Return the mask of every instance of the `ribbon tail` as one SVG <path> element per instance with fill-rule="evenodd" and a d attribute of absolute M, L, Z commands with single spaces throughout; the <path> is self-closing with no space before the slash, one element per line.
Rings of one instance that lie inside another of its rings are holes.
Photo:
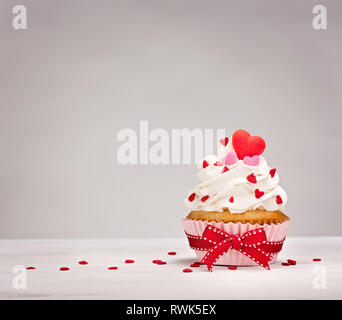
<path fill-rule="evenodd" d="M 270 268 L 268 262 L 272 260 L 272 256 L 259 248 L 255 247 L 246 247 L 241 252 L 260 266 L 268 270 L 270 270 Z"/>
<path fill-rule="evenodd" d="M 230 249 L 232 245 L 231 244 L 228 239 L 226 239 L 216 245 L 209 250 L 206 254 L 201 261 L 202 264 L 206 264 L 208 269 L 208 271 L 212 271 L 213 266 L 216 261 L 225 253 Z"/>

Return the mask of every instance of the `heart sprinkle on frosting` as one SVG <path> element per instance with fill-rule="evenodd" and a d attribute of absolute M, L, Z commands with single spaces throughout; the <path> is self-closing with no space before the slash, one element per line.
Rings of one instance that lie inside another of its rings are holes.
<path fill-rule="evenodd" d="M 272 169 L 270 169 L 269 173 L 272 178 L 273 178 L 276 172 L 276 169 L 274 168 Z"/>
<path fill-rule="evenodd" d="M 188 199 L 191 203 L 195 198 L 196 194 L 194 193 L 192 193 L 188 198 Z"/>
<path fill-rule="evenodd" d="M 232 195 L 229 199 L 229 200 L 232 204 L 234 201 L 234 197 Z"/>
<path fill-rule="evenodd" d="M 281 203 L 282 205 L 283 201 L 280 195 L 277 195 L 276 198 L 276 203 L 280 205 Z"/>
<path fill-rule="evenodd" d="M 207 196 L 203 196 L 201 199 L 202 202 L 204 202 L 208 200 L 209 199 L 209 195 L 205 195 Z"/>
<path fill-rule="evenodd" d="M 230 170 L 229 169 L 227 166 L 224 166 L 223 171 L 222 169 L 222 173 L 224 173 Z"/>
<path fill-rule="evenodd" d="M 233 151 L 229 152 L 224 158 L 223 161 L 225 165 L 231 165 L 235 164 L 238 160 L 238 158 L 235 152 Z"/>
<path fill-rule="evenodd" d="M 202 165 L 203 169 L 205 168 L 210 164 L 205 160 L 204 160 Z"/>
<path fill-rule="evenodd" d="M 243 158 L 243 162 L 247 165 L 252 166 L 256 166 L 260 163 L 259 162 L 260 159 L 258 155 L 255 155 L 251 157 L 247 156 L 246 156 Z"/>
<path fill-rule="evenodd" d="M 266 146 L 265 142 L 261 137 L 257 136 L 251 136 L 247 131 L 243 130 L 238 130 L 233 134 L 232 139 L 232 141 L 233 147 L 239 159 L 242 160 L 245 156 L 249 156 L 251 157 L 255 155 L 261 155 L 263 152 Z"/>
<path fill-rule="evenodd" d="M 255 175 L 254 174 L 254 173 L 253 173 L 249 175 L 245 178 L 251 183 L 255 183 L 253 184 L 257 183 L 257 180 Z"/>
<path fill-rule="evenodd" d="M 229 141 L 229 139 L 230 138 L 226 137 L 225 138 L 220 140 L 220 143 L 224 146 L 226 147 Z"/>
<path fill-rule="evenodd" d="M 260 189 L 255 189 L 255 196 L 257 199 L 261 198 L 264 194 L 264 192 L 259 190 Z"/>

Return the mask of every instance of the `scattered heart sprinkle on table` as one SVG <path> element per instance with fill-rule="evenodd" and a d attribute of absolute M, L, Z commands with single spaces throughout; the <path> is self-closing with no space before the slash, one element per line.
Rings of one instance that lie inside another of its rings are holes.
<path fill-rule="evenodd" d="M 323 260 L 319 258 L 314 258 L 313 261 L 317 262 Z"/>
<path fill-rule="evenodd" d="M 88 263 L 88 262 L 84 260 L 82 261 L 77 262 L 81 265 L 87 265 Z"/>
<path fill-rule="evenodd" d="M 287 262 L 283 262 L 282 265 L 285 266 L 290 266 L 291 264 Z"/>
<path fill-rule="evenodd" d="M 199 264 L 194 263 L 189 266 L 191 267 L 200 267 L 200 264 Z"/>
<path fill-rule="evenodd" d="M 174 251 L 170 251 L 172 252 L 168 252 L 168 255 L 176 255 L 176 252 Z"/>
<path fill-rule="evenodd" d="M 30 266 L 30 267 L 25 268 L 28 270 L 32 270 L 37 268 L 33 267 Z"/>
<path fill-rule="evenodd" d="M 296 261 L 291 259 L 286 259 L 288 260 L 286 261 L 292 265 L 296 265 Z"/>
<path fill-rule="evenodd" d="M 130 259 L 128 259 L 124 261 L 126 262 L 124 263 L 134 263 L 135 261 Z"/>
<path fill-rule="evenodd" d="M 67 267 L 62 267 L 61 266 L 60 271 L 66 271 L 71 270 Z"/>
<path fill-rule="evenodd" d="M 113 267 L 108 267 L 108 270 L 116 270 L 119 268 L 115 266 L 111 266 Z"/>
<path fill-rule="evenodd" d="M 184 271 L 182 272 L 188 273 L 194 271 L 192 269 L 187 268 L 182 270 Z"/>
<path fill-rule="evenodd" d="M 237 268 L 237 266 L 228 266 L 228 269 L 231 270 L 236 270 Z"/>

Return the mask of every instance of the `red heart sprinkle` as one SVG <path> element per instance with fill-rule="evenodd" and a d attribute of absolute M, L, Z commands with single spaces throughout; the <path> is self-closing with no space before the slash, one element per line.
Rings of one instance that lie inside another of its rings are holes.
<path fill-rule="evenodd" d="M 220 143 L 224 146 L 226 147 L 229 141 L 229 139 L 230 138 L 226 137 L 225 138 L 220 140 Z"/>
<path fill-rule="evenodd" d="M 220 161 L 216 161 L 214 164 L 214 166 L 222 166 L 223 165 Z"/>
<path fill-rule="evenodd" d="M 226 166 L 225 165 L 221 173 L 225 173 L 225 172 L 229 171 L 229 168 Z"/>
<path fill-rule="evenodd" d="M 163 261 L 161 261 L 157 264 L 160 265 L 164 265 L 168 263 L 164 261 Z"/>
<path fill-rule="evenodd" d="M 280 205 L 281 204 L 283 203 L 281 196 L 277 195 L 276 198 L 276 203 Z"/>
<path fill-rule="evenodd" d="M 28 270 L 32 270 L 37 268 L 33 267 L 30 266 L 30 267 L 25 268 Z"/>
<path fill-rule="evenodd" d="M 188 198 L 189 202 L 192 202 L 195 198 L 196 194 L 194 193 L 192 193 Z"/>
<path fill-rule="evenodd" d="M 71 270 L 67 267 L 62 267 L 61 266 L 60 271 L 66 271 Z"/>
<path fill-rule="evenodd" d="M 201 199 L 202 202 L 204 202 L 208 200 L 209 199 L 209 195 L 205 195 L 207 196 L 203 196 Z"/>
<path fill-rule="evenodd" d="M 234 201 L 234 197 L 232 195 L 229 199 L 229 200 L 232 204 Z"/>
<path fill-rule="evenodd" d="M 203 169 L 205 168 L 210 164 L 205 160 L 204 160 L 202 165 Z"/>
<path fill-rule="evenodd" d="M 270 169 L 269 173 L 271 176 L 273 178 L 276 172 L 276 168 L 272 168 L 274 169 Z"/>
<path fill-rule="evenodd" d="M 153 260 L 152 262 L 156 264 L 158 264 L 163 261 L 161 260 Z"/>
<path fill-rule="evenodd" d="M 108 270 L 116 270 L 119 268 L 115 266 L 111 266 L 113 267 L 108 267 Z"/>
<path fill-rule="evenodd" d="M 292 265 L 296 265 L 296 261 L 291 259 L 286 259 L 288 260 L 286 261 Z"/>
<path fill-rule="evenodd" d="M 228 266 L 228 269 L 232 270 L 236 270 L 237 268 L 237 266 Z"/>
<path fill-rule="evenodd" d="M 264 194 L 264 192 L 259 190 L 260 189 L 255 189 L 255 196 L 257 199 L 261 198 Z"/>
<path fill-rule="evenodd" d="M 255 183 L 253 184 L 257 183 L 257 180 L 255 175 L 253 174 L 255 173 L 251 173 L 251 174 L 246 177 L 246 179 L 251 183 Z"/>
<path fill-rule="evenodd" d="M 128 259 L 124 261 L 126 262 L 124 263 L 133 263 L 136 261 Z"/>
<path fill-rule="evenodd" d="M 176 255 L 176 252 L 172 251 L 173 252 L 168 252 L 168 255 Z"/>
<path fill-rule="evenodd" d="M 238 130 L 233 134 L 232 139 L 232 141 L 233 147 L 239 159 L 242 160 L 245 156 L 249 156 L 251 157 L 255 155 L 261 155 L 263 152 L 266 146 L 265 142 L 261 137 L 257 136 L 251 136 L 247 131 L 243 130 Z"/>
<path fill-rule="evenodd" d="M 317 262 L 323 260 L 319 258 L 315 258 L 312 260 Z"/>
<path fill-rule="evenodd" d="M 193 270 L 188 268 L 184 269 L 183 268 L 183 272 L 187 272 L 185 273 L 189 272 L 193 272 Z"/>
<path fill-rule="evenodd" d="M 282 265 L 285 266 L 290 266 L 291 264 L 287 262 L 283 262 Z"/>
<path fill-rule="evenodd" d="M 81 265 L 87 265 L 88 263 L 89 262 L 82 260 L 84 261 L 81 261 L 77 262 Z"/>
<path fill-rule="evenodd" d="M 189 266 L 191 267 L 200 267 L 200 264 L 199 264 L 194 263 Z"/>

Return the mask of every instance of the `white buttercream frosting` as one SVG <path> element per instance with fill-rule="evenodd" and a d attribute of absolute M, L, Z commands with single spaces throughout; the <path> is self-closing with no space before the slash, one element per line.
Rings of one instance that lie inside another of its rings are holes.
<path fill-rule="evenodd" d="M 283 188 L 279 186 L 279 176 L 277 171 L 271 175 L 270 171 L 272 168 L 268 166 L 266 161 L 261 155 L 259 158 L 259 164 L 254 166 L 246 165 L 242 159 L 231 165 L 225 165 L 229 170 L 222 173 L 224 165 L 217 165 L 217 161 L 222 162 L 222 158 L 229 152 L 233 150 L 230 142 L 225 148 L 219 150 L 219 159 L 213 155 L 208 156 L 197 165 L 199 170 L 197 177 L 200 182 L 197 186 L 188 192 L 185 203 L 188 208 L 193 211 L 222 211 L 227 208 L 231 213 L 241 213 L 250 210 L 263 209 L 267 211 L 274 211 L 283 210 L 287 200 L 287 195 Z M 253 173 L 256 179 L 256 183 L 251 182 L 246 178 Z M 256 196 L 256 189 L 265 194 Z M 205 161 L 209 164 L 203 169 L 203 161 Z"/>

